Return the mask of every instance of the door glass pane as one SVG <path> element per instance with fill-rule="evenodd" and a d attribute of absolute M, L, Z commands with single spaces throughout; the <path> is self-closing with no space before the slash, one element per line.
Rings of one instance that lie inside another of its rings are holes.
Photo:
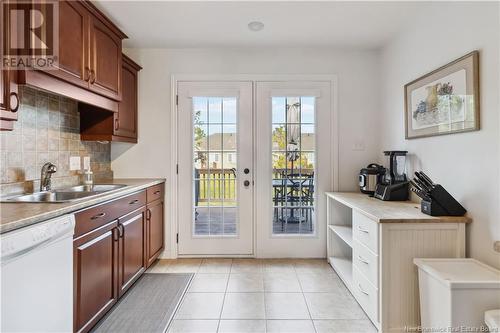
<path fill-rule="evenodd" d="M 314 97 L 291 96 L 287 97 L 272 97 L 272 170 L 273 234 L 313 234 L 315 229 L 315 101 Z"/>
<path fill-rule="evenodd" d="M 238 236 L 237 195 L 237 181 L 236 177 L 237 163 L 237 98 L 193 97 L 193 148 L 194 152 L 193 167 L 193 187 L 194 193 L 193 212 L 193 230 L 194 236 Z"/>

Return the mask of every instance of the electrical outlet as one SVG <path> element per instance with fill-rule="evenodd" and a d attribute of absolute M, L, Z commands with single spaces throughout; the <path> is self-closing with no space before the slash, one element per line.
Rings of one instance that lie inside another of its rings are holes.
<path fill-rule="evenodd" d="M 90 158 L 89 156 L 85 156 L 84 158 L 83 156 L 83 169 L 86 170 L 90 170 Z"/>
<path fill-rule="evenodd" d="M 70 170 L 74 171 L 75 170 L 81 170 L 81 160 L 80 156 L 71 156 L 70 159 Z"/>
<path fill-rule="evenodd" d="M 500 252 L 500 241 L 495 241 L 494 244 L 494 251 L 499 252 Z"/>

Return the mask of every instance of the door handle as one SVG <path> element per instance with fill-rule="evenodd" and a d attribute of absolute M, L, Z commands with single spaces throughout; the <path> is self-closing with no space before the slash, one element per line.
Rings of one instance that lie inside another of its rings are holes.
<path fill-rule="evenodd" d="M 89 80 L 90 78 L 90 83 L 93 84 L 95 83 L 96 79 L 95 71 L 94 70 L 90 70 L 90 75 Z"/>
<path fill-rule="evenodd" d="M 151 219 L 151 211 L 152 210 L 148 209 L 146 211 L 146 220 L 150 221 L 149 220 Z"/>
<path fill-rule="evenodd" d="M 117 118 L 115 118 L 115 130 L 118 130 L 119 128 L 119 119 Z"/>
<path fill-rule="evenodd" d="M 244 186 L 247 187 L 250 185 L 250 181 L 249 180 L 245 180 L 244 182 Z"/>
<path fill-rule="evenodd" d="M 117 228 L 118 228 L 119 233 L 118 236 L 119 238 L 123 238 L 124 234 L 124 228 L 123 224 L 119 224 Z"/>
<path fill-rule="evenodd" d="M 244 171 L 245 174 L 249 174 L 250 170 L 247 168 L 245 168 Z"/>

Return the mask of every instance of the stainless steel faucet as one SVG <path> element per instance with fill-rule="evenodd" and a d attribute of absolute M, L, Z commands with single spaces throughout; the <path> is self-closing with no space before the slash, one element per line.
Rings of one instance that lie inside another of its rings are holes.
<path fill-rule="evenodd" d="M 57 171 L 57 167 L 53 164 L 50 162 L 46 162 L 42 167 L 41 172 L 40 191 L 50 191 L 51 189 L 51 175 Z"/>

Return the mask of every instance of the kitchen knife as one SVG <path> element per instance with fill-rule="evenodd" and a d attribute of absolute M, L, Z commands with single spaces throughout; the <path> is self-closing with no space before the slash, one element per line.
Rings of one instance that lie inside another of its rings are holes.
<path fill-rule="evenodd" d="M 423 193 L 426 191 L 418 184 L 413 180 L 410 180 L 410 182 L 413 187 L 414 188 Z"/>
<path fill-rule="evenodd" d="M 415 175 L 418 180 L 429 190 L 430 190 L 434 187 L 432 183 L 428 182 L 428 180 L 423 177 L 419 172 L 415 172 Z"/>
<path fill-rule="evenodd" d="M 419 186 L 422 191 L 428 193 L 430 190 L 430 188 L 422 181 L 417 177 L 412 180 Z"/>
<path fill-rule="evenodd" d="M 429 184 L 433 187 L 435 186 L 435 184 L 431 179 L 430 177 L 426 175 L 423 171 L 420 171 L 420 175 L 425 179 L 426 179 Z"/>
<path fill-rule="evenodd" d="M 422 199 L 424 200 L 428 200 L 428 197 L 420 191 L 413 187 L 411 189 L 412 193 L 413 192 Z"/>

